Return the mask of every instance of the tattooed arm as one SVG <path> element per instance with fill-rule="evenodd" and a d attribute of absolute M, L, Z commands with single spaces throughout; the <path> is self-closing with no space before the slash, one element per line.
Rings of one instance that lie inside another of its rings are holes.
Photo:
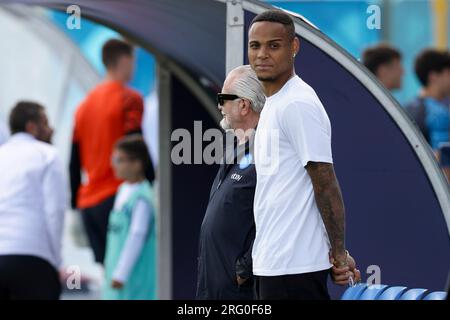
<path fill-rule="evenodd" d="M 316 202 L 328 234 L 331 246 L 331 252 L 334 259 L 339 263 L 346 264 L 345 241 L 345 210 L 340 188 L 334 170 L 333 164 L 329 163 L 315 162 L 309 162 L 305 167 L 312 181 Z"/>

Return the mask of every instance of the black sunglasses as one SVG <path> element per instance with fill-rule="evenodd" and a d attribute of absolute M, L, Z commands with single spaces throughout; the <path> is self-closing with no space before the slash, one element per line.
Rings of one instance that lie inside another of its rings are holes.
<path fill-rule="evenodd" d="M 232 94 L 228 94 L 218 93 L 217 96 L 217 103 L 221 106 L 223 106 L 225 101 L 228 100 L 232 100 L 230 101 L 240 98 L 239 96 Z"/>

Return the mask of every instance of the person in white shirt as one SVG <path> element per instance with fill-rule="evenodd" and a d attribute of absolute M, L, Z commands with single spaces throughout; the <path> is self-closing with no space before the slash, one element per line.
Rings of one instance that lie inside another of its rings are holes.
<path fill-rule="evenodd" d="M 44 108 L 37 103 L 24 101 L 17 104 L 10 113 L 10 128 L 12 136 L 0 148 L 0 300 L 9 299 L 58 299 L 61 291 L 58 269 L 61 265 L 61 247 L 64 216 L 67 200 L 67 187 L 63 169 L 55 148 L 46 142 L 50 141 L 52 133 Z"/>
<path fill-rule="evenodd" d="M 279 10 L 269 10 L 255 17 L 249 29 L 248 58 L 264 88 L 266 99 L 255 136 L 255 161 L 257 180 L 254 203 L 256 234 L 252 255 L 253 261 L 253 272 L 256 277 L 256 299 L 330 299 L 326 282 L 331 269 L 335 283 L 343 285 L 360 278 L 360 273 L 355 267 L 355 262 L 345 249 L 345 221 L 344 206 L 339 185 L 334 172 L 331 148 L 331 124 L 326 112 L 314 90 L 295 74 L 294 66 L 295 56 L 299 49 L 299 40 L 296 36 L 293 22 L 289 15 Z"/>

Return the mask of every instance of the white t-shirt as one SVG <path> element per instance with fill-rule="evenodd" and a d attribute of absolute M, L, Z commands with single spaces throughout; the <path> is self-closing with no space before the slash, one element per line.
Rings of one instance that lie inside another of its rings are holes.
<path fill-rule="evenodd" d="M 25 133 L 16 133 L 10 137 L 8 141 L 0 147 L 0 255 L 29 255 L 43 258 L 57 268 L 62 266 L 61 250 L 65 211 L 68 198 L 68 194 L 65 171 L 55 148 L 49 144 L 36 140 L 32 135 Z"/>
<path fill-rule="evenodd" d="M 309 161 L 332 163 L 331 140 L 331 124 L 324 108 L 314 90 L 296 75 L 288 81 L 277 93 L 267 98 L 257 127 L 255 139 L 255 164 L 257 175 L 257 183 L 254 201 L 254 209 L 256 229 L 256 236 L 253 247 L 253 271 L 255 275 L 266 276 L 273 276 L 289 274 L 298 274 L 324 270 L 331 267 L 328 255 L 330 247 L 328 236 L 314 197 L 312 182 L 305 167 Z"/>

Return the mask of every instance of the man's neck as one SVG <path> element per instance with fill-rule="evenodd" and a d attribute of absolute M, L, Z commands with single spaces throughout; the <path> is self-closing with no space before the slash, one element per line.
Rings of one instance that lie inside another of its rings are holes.
<path fill-rule="evenodd" d="M 258 123 L 259 117 L 259 115 L 251 119 L 238 127 L 240 128 L 235 130 L 236 136 L 238 140 L 238 145 L 240 145 L 245 144 L 253 133 Z"/>
<path fill-rule="evenodd" d="M 20 131 L 22 132 L 17 132 L 13 134 L 12 135 L 12 136 L 19 137 L 25 137 L 31 139 L 35 139 L 37 140 L 36 136 L 33 134 L 29 132 L 25 131 Z"/>
<path fill-rule="evenodd" d="M 123 84 L 127 83 L 125 82 L 127 81 L 120 76 L 112 72 L 107 72 L 106 76 L 105 77 L 105 81 L 111 81 L 118 82 Z"/>
<path fill-rule="evenodd" d="M 380 81 L 387 89 L 391 91 L 392 90 L 393 90 L 391 83 L 391 82 L 388 78 L 377 75 L 377 76 Z"/>
<path fill-rule="evenodd" d="M 441 92 L 438 88 L 432 87 L 426 87 L 428 88 L 424 88 L 421 93 L 421 96 L 426 98 L 427 97 L 432 98 L 439 101 L 444 99 L 445 98 L 445 94 Z"/>
<path fill-rule="evenodd" d="M 294 75 L 295 77 L 295 71 L 293 68 L 292 71 L 285 74 L 281 76 L 277 79 L 274 81 L 261 81 L 262 84 L 264 88 L 265 94 L 268 98 L 269 97 L 277 93 Z"/>

